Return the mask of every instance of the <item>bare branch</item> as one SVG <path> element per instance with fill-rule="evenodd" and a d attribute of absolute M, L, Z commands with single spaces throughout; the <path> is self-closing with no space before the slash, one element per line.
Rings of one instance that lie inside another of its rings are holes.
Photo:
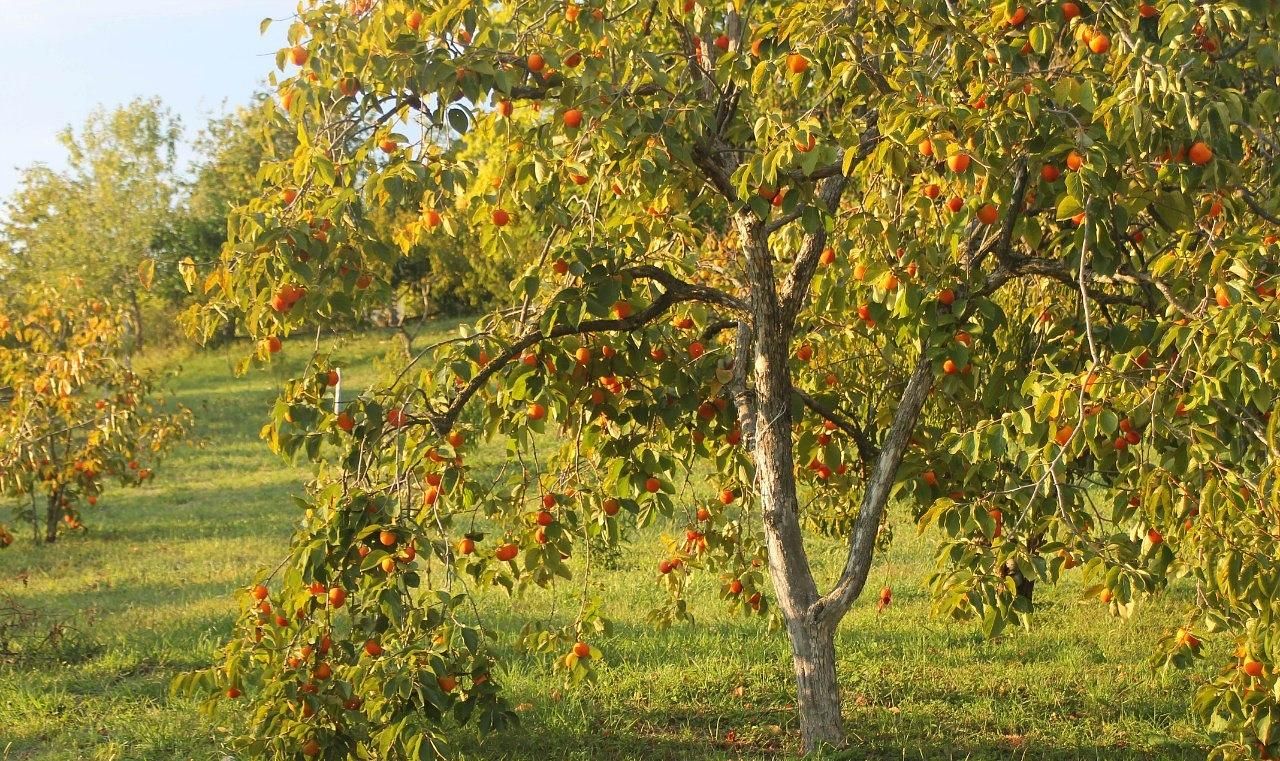
<path fill-rule="evenodd" d="M 856 421 L 850 419 L 838 413 L 822 404 L 809 394 L 795 387 L 794 391 L 806 406 L 820 416 L 834 424 L 838 428 L 852 437 L 859 452 L 860 457 L 864 464 L 870 466 L 879 453 L 877 449 Z"/>

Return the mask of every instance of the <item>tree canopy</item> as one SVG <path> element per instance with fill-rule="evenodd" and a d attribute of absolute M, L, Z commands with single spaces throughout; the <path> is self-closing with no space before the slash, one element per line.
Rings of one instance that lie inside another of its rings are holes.
<path fill-rule="evenodd" d="M 193 332 L 208 336 L 229 315 L 259 340 L 257 359 L 268 360 L 296 328 L 339 320 L 371 299 L 372 273 L 393 267 L 404 252 L 376 221 L 380 209 L 420 204 L 419 234 L 444 237 L 466 224 L 466 257 L 516 261 L 515 301 L 420 355 L 336 414 L 326 396 L 331 358 L 318 355 L 275 408 L 272 445 L 323 463 L 306 500 L 310 512 L 278 581 L 263 580 L 222 665 L 187 682 L 255 700 L 245 742 L 255 750 L 340 758 L 439 751 L 445 714 L 495 727 L 508 720 L 489 649 L 466 604 L 469 584 L 521 586 L 604 572 L 584 558 L 620 539 L 619 521 L 684 525 L 684 539 L 663 549 L 656 576 L 672 595 L 660 622 L 688 616 L 681 594 L 691 573 L 719 574 L 728 605 L 779 617 L 792 643 L 804 747 L 843 742 L 833 654 L 833 631 L 863 590 L 891 508 L 941 532 L 934 592 L 940 612 L 978 619 L 990 635 L 1032 613 L 1034 586 L 1078 567 L 1108 609 L 1121 614 L 1177 577 L 1199 586 L 1195 615 L 1160 644 L 1174 665 L 1202 656 L 1202 637 L 1231 638 L 1236 653 L 1194 701 L 1227 757 L 1257 757 L 1277 750 L 1276 517 L 1276 356 L 1277 6 L 1270 0 L 1141 4 L 918 2 L 616 3 L 315 2 L 302 10 L 277 58 L 282 119 L 297 129 L 297 150 L 263 171 L 263 192 L 236 213 L 221 261 L 201 278 L 211 302 L 188 316 Z M 524 633 L 575 681 L 596 674 L 605 612 L 587 603 L 572 622 Z M 804 540 L 813 533 L 846 538 L 848 555 L 834 584 L 814 578 Z M 465 456 L 478 437 L 508 441 L 513 458 L 496 479 L 475 479 Z M 439 135 L 492 134 L 484 155 L 449 149 Z M 684 491 L 681 483 L 710 472 L 711 490 Z"/>

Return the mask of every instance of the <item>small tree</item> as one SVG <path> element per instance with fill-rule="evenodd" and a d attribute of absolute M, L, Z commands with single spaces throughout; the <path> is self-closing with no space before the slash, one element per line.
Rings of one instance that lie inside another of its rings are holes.
<path fill-rule="evenodd" d="M 130 369 L 125 352 L 127 313 L 113 310 L 107 301 L 80 299 L 78 289 L 68 284 L 62 288 L 39 288 L 18 298 L 0 300 L 0 393 L 5 413 L 0 420 L 0 494 L 15 498 L 19 520 L 29 520 L 36 541 L 55 542 L 60 530 L 84 526 L 83 510 L 97 504 L 110 479 L 130 487 L 149 481 L 162 454 L 189 429 L 190 412 L 164 403 L 154 392 L 154 378 Z M 13 540 L 9 530 L 0 530 L 0 543 L 8 545 Z"/>
<path fill-rule="evenodd" d="M 863 591 L 892 499 L 944 533 L 933 590 L 940 610 L 980 620 L 989 634 L 1032 613 L 1033 587 L 1078 566 L 1109 609 L 1122 614 L 1173 576 L 1196 577 L 1207 625 L 1170 630 L 1163 650 L 1178 664 L 1198 656 L 1206 632 L 1237 638 L 1241 653 L 1195 701 L 1230 757 L 1274 752 L 1276 615 L 1274 391 L 1278 378 L 1274 299 L 1278 108 L 1274 6 L 1256 0 L 1148 5 L 773 2 L 715 8 L 696 3 L 471 3 L 439 8 L 390 0 L 317 4 L 299 17 L 279 58 L 283 112 L 303 137 L 292 159 L 267 170 L 268 189 L 233 221 L 236 237 L 207 281 L 215 306 L 192 317 L 199 332 L 234 313 L 270 355 L 292 328 L 355 308 L 361 274 L 398 256 L 368 218 L 404 196 L 440 199 L 423 218 L 462 213 L 479 233 L 477 258 L 538 241 L 513 289 L 520 302 L 431 349 L 335 416 L 325 400 L 326 356 L 286 389 L 271 434 L 275 447 L 327 461 L 307 500 L 311 512 L 275 590 L 262 583 L 223 664 L 188 683 L 254 697 L 247 742 L 254 750 L 342 758 L 373 752 L 411 756 L 440 739 L 444 714 L 499 725 L 507 716 L 460 580 L 515 589 L 573 573 L 566 560 L 618 539 L 620 520 L 677 522 L 685 538 L 662 549 L 656 576 L 672 595 L 657 621 L 680 620 L 690 573 L 718 574 L 729 606 L 763 614 L 776 607 L 791 643 L 803 748 L 844 742 L 834 648 L 836 627 Z M 571 681 L 594 675 L 602 612 L 587 605 L 564 627 L 526 632 L 526 644 L 555 654 Z M 403 133 L 413 121 L 463 134 L 480 121 L 493 131 L 498 177 Z M 821 587 L 806 556 L 805 534 L 843 537 L 848 555 L 835 582 Z M 476 479 L 464 456 L 478 437 L 506 438 L 516 456 L 495 478 Z M 712 469 L 712 489 L 675 496 L 696 463 Z"/>

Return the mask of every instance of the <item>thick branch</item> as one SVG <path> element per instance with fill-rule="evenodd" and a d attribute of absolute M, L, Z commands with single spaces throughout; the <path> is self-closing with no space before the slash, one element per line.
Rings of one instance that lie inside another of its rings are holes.
<path fill-rule="evenodd" d="M 833 589 L 810 607 L 806 615 L 815 625 L 834 627 L 863 589 L 869 574 L 874 552 L 874 546 L 883 513 L 917 420 L 933 384 L 933 370 L 929 359 L 923 352 L 908 381 L 872 472 L 868 479 L 857 519 L 850 535 L 848 556 L 839 580 Z"/>
<path fill-rule="evenodd" d="M 828 242 L 825 223 L 804 237 L 792 268 L 782 289 L 782 324 L 789 329 L 806 301 L 811 283 L 823 250 Z M 831 213 L 835 211 L 847 185 L 846 175 L 841 173 L 822 180 L 817 193 L 819 203 L 824 213 Z M 861 136 L 856 153 L 849 166 L 855 166 L 868 156 L 879 137 L 877 119 L 874 111 L 868 118 L 869 124 Z M 772 230 L 766 226 L 765 231 L 766 237 Z"/>

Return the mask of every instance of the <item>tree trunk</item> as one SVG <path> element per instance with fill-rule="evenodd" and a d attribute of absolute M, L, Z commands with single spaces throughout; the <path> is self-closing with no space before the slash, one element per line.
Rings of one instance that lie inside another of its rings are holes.
<path fill-rule="evenodd" d="M 139 299 L 136 290 L 131 290 L 130 294 L 132 317 L 134 324 L 136 341 L 135 350 L 140 352 L 144 347 L 144 339 L 143 316 Z"/>
<path fill-rule="evenodd" d="M 45 543 L 53 543 L 57 540 L 58 525 L 63 515 L 63 510 L 61 504 L 60 491 L 56 491 L 49 495 L 46 515 L 45 528 Z"/>
<path fill-rule="evenodd" d="M 839 747 L 845 741 L 835 662 L 834 632 L 824 627 L 813 626 L 801 619 L 787 621 L 797 688 L 797 708 L 804 752 L 811 753 L 825 746 Z"/>
<path fill-rule="evenodd" d="M 773 281 L 772 266 L 766 233 L 750 211 L 736 219 L 743 241 L 749 276 L 753 284 L 750 301 L 754 320 L 754 345 L 738 347 L 741 356 L 750 347 L 755 386 L 749 424 L 744 425 L 756 467 L 756 487 L 760 500 L 770 576 L 790 640 L 797 687 L 797 706 L 804 750 L 807 754 L 822 746 L 843 744 L 843 728 L 835 673 L 834 624 L 826 625 L 811 617 L 811 608 L 820 596 L 806 555 L 800 523 L 792 431 L 793 391 L 788 363 L 790 351 L 790 328 Z M 745 362 L 747 357 L 739 356 L 734 362 Z"/>

